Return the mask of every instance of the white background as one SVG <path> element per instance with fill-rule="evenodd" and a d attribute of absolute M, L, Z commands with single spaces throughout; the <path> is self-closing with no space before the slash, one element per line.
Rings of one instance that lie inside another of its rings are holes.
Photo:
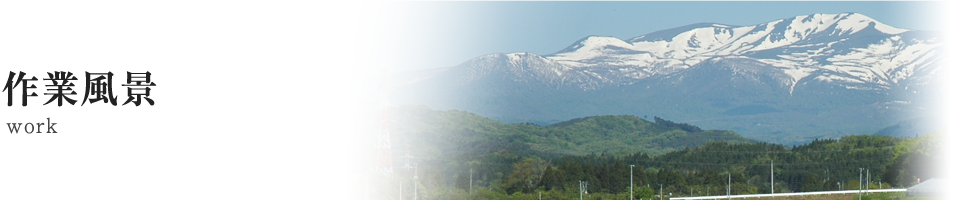
<path fill-rule="evenodd" d="M 156 106 L 43 106 L 48 96 L 31 98 L 29 107 L 5 107 L 5 97 L 0 103 L 0 123 L 40 122 L 50 116 L 59 134 L 18 134 L 0 133 L 0 199 L 355 199 L 359 193 L 357 174 L 363 171 L 358 153 L 350 151 L 361 133 L 358 110 L 369 106 L 368 88 L 375 88 L 378 72 L 390 65 L 391 61 L 377 58 L 404 59 L 404 52 L 382 52 L 376 47 L 395 43 L 377 40 L 377 36 L 397 27 L 380 20 L 399 15 L 412 15 L 401 8 L 378 6 L 369 2 L 355 3 L 313 3 L 306 1 L 164 1 L 131 3 L 127 1 L 11 1 L 0 3 L 0 73 L 4 79 L 9 71 L 23 71 L 40 79 L 51 71 L 72 71 L 82 79 L 83 72 L 115 72 L 115 92 L 121 102 L 125 99 L 125 90 L 119 86 L 127 72 L 150 71 L 156 84 L 151 95 L 156 101 Z M 949 102 L 957 102 L 951 86 L 944 97 Z M 949 105 L 946 119 L 954 119 L 955 106 Z M 74 89 L 82 94 L 82 86 Z"/>
<path fill-rule="evenodd" d="M 356 156 L 344 150 L 353 133 L 355 100 L 362 66 L 351 62 L 357 22 L 357 4 L 271 1 L 161 1 L 132 3 L 127 1 L 6 1 L 0 5 L 0 70 L 5 81 L 8 71 L 23 71 L 40 79 L 53 71 L 71 71 L 78 76 L 75 99 L 82 100 L 84 72 L 114 72 L 114 91 L 122 105 L 127 91 L 121 85 L 128 72 L 150 71 L 157 86 L 151 91 L 156 106 L 136 106 L 78 105 L 68 106 L 42 105 L 49 97 L 36 90 L 42 96 L 31 98 L 28 107 L 6 106 L 5 92 L 0 109 L 0 123 L 40 122 L 50 116 L 59 134 L 10 134 L 5 127 L 0 136 L 0 199 L 348 199 L 357 168 L 349 166 Z M 45 83 L 33 82 L 42 90 Z"/>

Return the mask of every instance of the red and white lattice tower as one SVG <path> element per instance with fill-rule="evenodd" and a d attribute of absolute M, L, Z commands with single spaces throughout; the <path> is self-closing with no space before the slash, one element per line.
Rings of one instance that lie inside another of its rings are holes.
<path fill-rule="evenodd" d="M 390 102 L 387 99 L 387 88 L 391 88 L 387 84 L 387 70 L 383 69 L 380 72 L 380 86 L 376 88 L 380 91 L 380 101 L 377 101 L 377 107 L 379 111 L 377 115 L 377 130 L 376 135 L 377 141 L 373 145 L 373 161 L 370 165 L 370 172 L 378 173 L 387 176 L 393 175 L 393 152 L 390 148 L 390 116 L 387 116 L 387 110 L 390 106 Z"/>

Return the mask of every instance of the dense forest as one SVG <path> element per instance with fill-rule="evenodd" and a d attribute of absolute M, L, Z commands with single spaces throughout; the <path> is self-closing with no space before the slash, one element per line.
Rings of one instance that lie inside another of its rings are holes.
<path fill-rule="evenodd" d="M 703 130 L 693 125 L 673 122 L 654 116 L 653 122 L 634 116 L 601 116 L 581 118 L 546 126 L 530 124 L 506 124 L 461 111 L 435 111 L 420 107 L 403 107 L 394 111 L 393 120 L 397 121 L 391 128 L 397 136 L 394 143 L 401 147 L 394 149 L 396 172 L 376 183 L 376 188 L 397 188 L 375 193 L 386 199 L 412 199 L 415 189 L 418 199 L 572 199 L 578 199 L 581 181 L 585 182 L 586 196 L 591 199 L 629 199 L 631 164 L 636 198 L 649 198 L 661 192 L 666 196 L 696 196 L 725 194 L 728 180 L 733 194 L 769 193 L 772 167 L 775 193 L 789 192 L 856 189 L 862 168 L 864 177 L 869 173 L 871 188 L 907 187 L 935 176 L 932 161 L 940 157 L 938 134 L 927 134 L 918 138 L 900 138 L 888 136 L 847 136 L 836 139 L 819 139 L 804 145 L 790 146 L 752 141 L 729 131 Z"/>
<path fill-rule="evenodd" d="M 727 181 L 725 174 L 729 174 L 736 194 L 769 193 L 770 189 L 771 163 L 775 179 L 774 189 L 778 192 L 789 192 L 835 190 L 839 187 L 855 188 L 860 173 L 859 168 L 870 169 L 871 184 L 882 184 L 886 188 L 911 186 L 917 178 L 928 179 L 934 175 L 926 173 L 931 166 L 904 166 L 904 164 L 922 163 L 932 155 L 923 153 L 934 145 L 936 134 L 925 136 L 921 139 L 908 139 L 883 136 L 849 136 L 836 140 L 818 140 L 808 144 L 789 148 L 776 144 L 758 143 L 738 144 L 712 143 L 700 147 L 673 152 L 653 157 L 640 153 L 625 157 L 607 156 L 565 156 L 553 160 L 536 187 L 546 189 L 567 189 L 577 180 L 592 180 L 597 192 L 623 193 L 628 185 L 626 179 L 630 176 L 611 177 L 607 174 L 629 174 L 627 165 L 634 164 L 634 182 L 640 185 L 650 184 L 655 185 L 664 184 L 664 190 L 676 193 L 692 190 L 719 194 Z M 706 188 L 714 188 L 711 192 Z"/>
<path fill-rule="evenodd" d="M 550 199 L 574 199 L 578 194 L 580 181 L 586 181 L 588 196 L 605 199 L 628 199 L 631 168 L 633 164 L 633 179 L 635 195 L 651 195 L 650 190 L 660 193 L 661 187 L 665 196 L 696 196 L 725 194 L 729 176 L 732 194 L 770 193 L 771 159 L 773 163 L 774 190 L 778 193 L 791 192 L 857 189 L 860 168 L 864 168 L 863 177 L 868 177 L 866 169 L 870 169 L 870 188 L 891 188 L 890 183 L 881 179 L 884 167 L 892 157 L 897 144 L 910 139 L 885 136 L 845 136 L 838 140 L 818 140 L 805 145 L 788 147 L 779 144 L 759 143 L 743 143 L 733 144 L 717 142 L 655 156 L 640 152 L 624 156 L 619 156 L 602 153 L 579 156 L 565 156 L 548 160 L 535 156 L 519 156 L 508 151 L 464 154 L 422 161 L 417 170 L 420 184 L 427 185 L 420 191 L 430 199 L 445 199 L 481 195 L 494 199 L 535 199 L 539 195 L 555 197 Z M 400 176 L 411 175 L 409 171 L 399 171 Z M 390 186 L 382 185 L 378 187 L 397 187 L 396 183 Z"/>

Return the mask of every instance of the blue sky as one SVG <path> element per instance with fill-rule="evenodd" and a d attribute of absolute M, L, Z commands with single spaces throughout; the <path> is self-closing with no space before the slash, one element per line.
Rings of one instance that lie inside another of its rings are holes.
<path fill-rule="evenodd" d="M 453 66 L 482 55 L 494 53 L 529 52 L 542 55 L 553 53 L 570 45 L 579 39 L 590 35 L 611 36 L 625 39 L 643 35 L 655 31 L 701 22 L 712 22 L 731 25 L 752 25 L 795 16 L 817 13 L 835 13 L 854 12 L 861 13 L 891 26 L 916 30 L 942 30 L 937 7 L 939 2 L 765 2 L 711 2 L 396 2 L 384 7 L 389 10 L 394 10 L 392 14 L 373 17 L 378 25 L 388 24 L 386 28 L 380 28 L 376 37 L 385 40 L 383 52 L 391 52 L 403 58 L 389 66 L 387 71 L 400 71 L 446 67 Z"/>

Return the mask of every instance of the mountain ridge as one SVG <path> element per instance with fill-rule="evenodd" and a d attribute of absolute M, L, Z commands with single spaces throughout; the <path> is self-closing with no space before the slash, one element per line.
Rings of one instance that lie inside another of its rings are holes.
<path fill-rule="evenodd" d="M 428 105 L 436 109 L 461 109 L 506 122 L 553 122 L 595 115 L 658 115 L 712 129 L 733 130 L 753 139 L 791 144 L 802 143 L 822 137 L 837 138 L 844 135 L 870 134 L 903 120 L 929 115 L 932 100 L 924 98 L 936 90 L 942 80 L 939 76 L 943 43 L 936 33 L 895 28 L 858 13 L 800 15 L 754 25 L 736 26 L 713 23 L 699 23 L 654 32 L 625 40 L 606 36 L 588 36 L 553 54 L 541 55 L 525 52 L 491 54 L 480 56 L 415 83 L 399 86 L 394 94 L 397 103 Z M 779 112 L 750 112 L 731 110 L 739 107 L 768 108 Z M 830 125 L 837 122 L 850 122 L 850 125 Z"/>
<path fill-rule="evenodd" d="M 413 152 L 424 157 L 451 156 L 462 154 L 486 153 L 506 149 L 510 151 L 565 155 L 586 155 L 592 153 L 615 153 L 619 154 L 642 152 L 652 155 L 658 155 L 673 151 L 700 146 L 711 142 L 752 143 L 756 142 L 731 131 L 721 130 L 704 130 L 692 125 L 674 122 L 657 117 L 652 122 L 635 115 L 609 115 L 582 117 L 544 126 L 527 123 L 505 123 L 468 112 L 452 110 L 443 111 L 435 110 L 422 106 L 400 106 L 391 112 L 391 119 L 397 120 L 391 131 L 405 135 L 404 139 L 396 139 L 390 143 L 413 145 L 418 152 Z"/>

